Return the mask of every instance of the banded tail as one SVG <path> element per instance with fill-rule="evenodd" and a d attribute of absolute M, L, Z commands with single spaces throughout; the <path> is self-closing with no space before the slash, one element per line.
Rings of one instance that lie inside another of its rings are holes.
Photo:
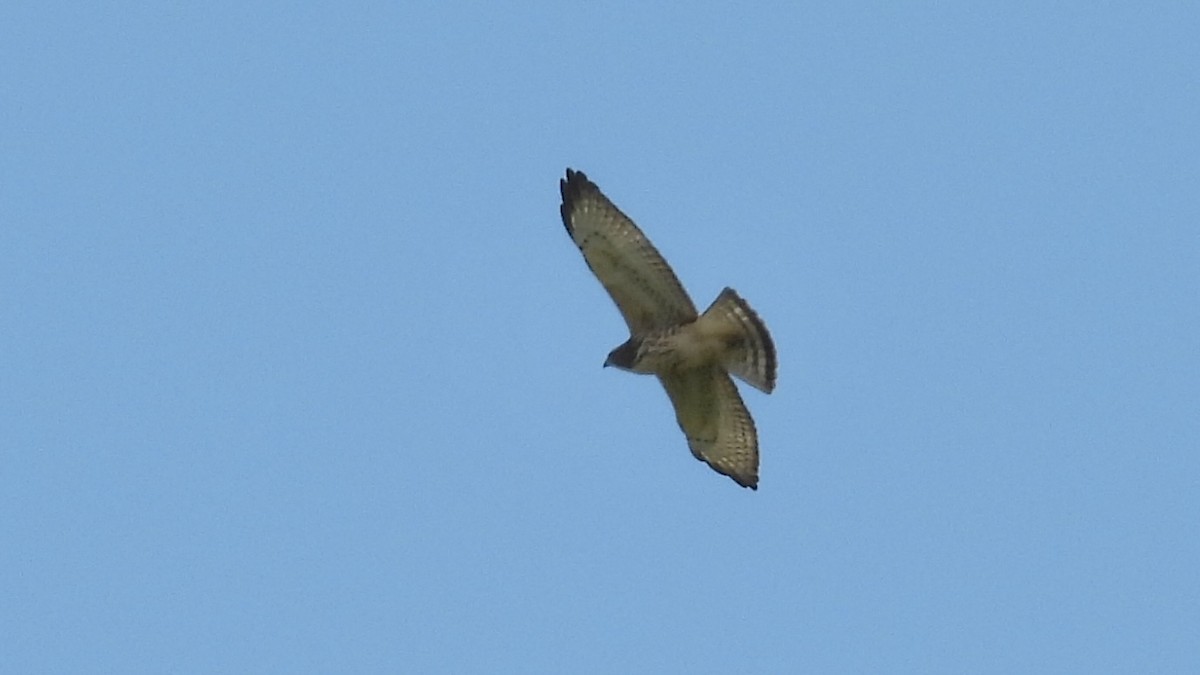
<path fill-rule="evenodd" d="M 728 372 L 765 393 L 771 393 L 776 384 L 777 362 L 775 346 L 765 325 L 748 303 L 732 289 L 727 286 L 699 319 L 723 336 L 727 346 L 722 363 Z"/>

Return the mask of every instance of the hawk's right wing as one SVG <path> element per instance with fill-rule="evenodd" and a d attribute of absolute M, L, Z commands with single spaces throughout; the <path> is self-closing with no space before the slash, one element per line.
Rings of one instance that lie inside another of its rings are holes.
<path fill-rule="evenodd" d="M 687 438 L 689 447 L 696 458 L 705 462 L 716 471 L 730 477 L 741 486 L 757 490 L 759 457 L 757 436 L 754 423 L 729 375 L 718 367 L 660 374 L 659 378 L 673 403 L 679 425 Z"/>
<path fill-rule="evenodd" d="M 614 205 L 584 173 L 567 169 L 565 180 L 559 180 L 562 199 L 561 214 L 566 229 L 583 254 L 588 265 L 612 298 L 625 319 L 632 334 L 643 335 L 656 330 L 680 325 L 697 319 L 697 312 L 690 298 L 667 263 L 635 224 Z"/>

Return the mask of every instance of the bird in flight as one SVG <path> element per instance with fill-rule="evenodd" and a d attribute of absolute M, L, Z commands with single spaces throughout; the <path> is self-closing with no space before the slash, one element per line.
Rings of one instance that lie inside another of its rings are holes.
<path fill-rule="evenodd" d="M 769 395 L 776 384 L 777 359 L 773 342 L 762 320 L 733 289 L 726 287 L 701 315 L 668 264 L 633 221 L 618 209 L 583 172 L 566 169 L 566 178 L 560 180 L 561 214 L 566 230 L 582 253 L 587 264 L 612 298 L 629 327 L 630 339 L 611 351 L 603 365 L 658 377 L 673 404 L 678 423 L 694 456 L 744 487 L 757 490 L 759 460 L 757 431 L 730 374 Z"/>

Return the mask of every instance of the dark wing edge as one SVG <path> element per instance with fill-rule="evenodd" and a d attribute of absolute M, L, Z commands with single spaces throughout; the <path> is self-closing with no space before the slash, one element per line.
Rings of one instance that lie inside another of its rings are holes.
<path fill-rule="evenodd" d="M 741 486 L 757 491 L 759 459 L 758 442 L 755 425 L 731 377 L 719 368 L 711 368 L 659 376 L 675 409 L 678 424 L 686 437 L 692 454 L 718 472 L 729 477 Z"/>
<path fill-rule="evenodd" d="M 695 320 L 697 316 L 695 306 L 667 262 L 631 219 L 616 207 L 583 172 L 567 169 L 566 178 L 560 180 L 561 205 L 560 211 L 565 228 L 583 255 L 588 265 L 615 303 L 633 334 L 641 334 Z"/>

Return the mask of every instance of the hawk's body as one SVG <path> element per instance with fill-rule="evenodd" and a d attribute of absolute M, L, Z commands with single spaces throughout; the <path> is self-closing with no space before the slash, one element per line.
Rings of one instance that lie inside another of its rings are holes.
<path fill-rule="evenodd" d="M 770 335 L 754 311 L 732 289 L 726 288 L 701 316 L 669 266 L 637 226 L 603 195 L 584 174 L 569 169 L 560 184 L 562 198 L 561 213 L 566 229 L 582 252 L 588 264 L 617 305 L 631 332 L 629 340 L 611 352 L 605 364 L 636 372 L 657 375 L 671 399 L 680 426 L 694 456 L 745 487 L 758 488 L 758 446 L 755 426 L 729 374 L 735 375 L 768 394 L 775 388 L 776 354 Z"/>

